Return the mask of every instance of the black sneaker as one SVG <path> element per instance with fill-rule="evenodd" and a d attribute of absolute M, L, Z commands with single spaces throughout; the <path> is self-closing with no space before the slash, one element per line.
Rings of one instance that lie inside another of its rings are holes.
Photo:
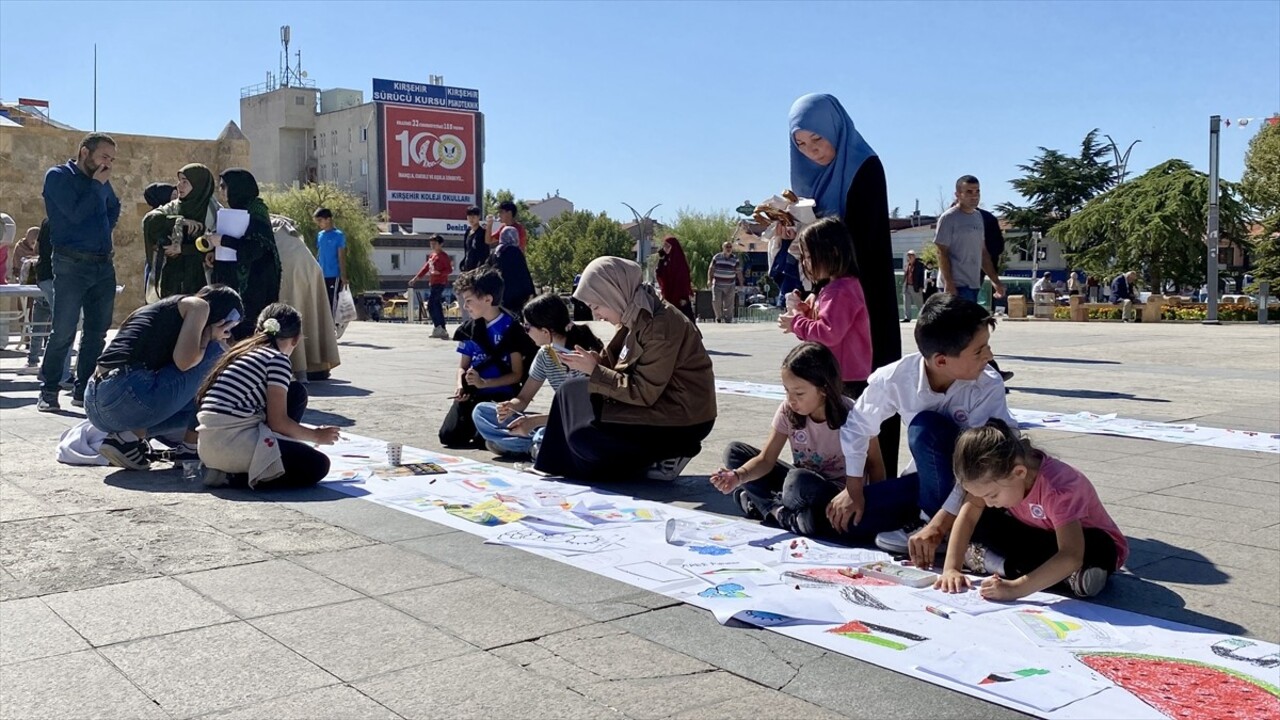
<path fill-rule="evenodd" d="M 150 470 L 150 463 L 147 456 L 147 445 L 143 440 L 131 441 L 125 441 L 115 434 L 110 434 L 103 442 L 99 452 L 104 457 L 113 465 L 130 470 Z"/>
<path fill-rule="evenodd" d="M 1103 590 L 1109 576 L 1107 571 L 1099 567 L 1083 567 L 1067 577 L 1065 582 L 1076 597 L 1083 598 L 1090 598 L 1096 596 Z"/>
<path fill-rule="evenodd" d="M 763 513 L 744 488 L 738 487 L 733 493 L 736 502 L 742 511 L 745 518 L 758 520 L 763 519 Z"/>
<path fill-rule="evenodd" d="M 197 450 L 188 448 L 182 445 L 176 447 L 152 451 L 147 454 L 151 461 L 165 462 L 177 464 L 190 460 L 198 460 L 199 456 Z"/>
<path fill-rule="evenodd" d="M 57 392 L 53 392 L 41 391 L 36 407 L 37 411 L 42 412 L 57 412 L 61 410 Z"/>

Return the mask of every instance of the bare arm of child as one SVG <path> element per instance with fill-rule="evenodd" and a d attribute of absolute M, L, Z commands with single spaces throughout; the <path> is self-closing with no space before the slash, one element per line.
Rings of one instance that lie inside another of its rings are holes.
<path fill-rule="evenodd" d="M 1085 543 L 1082 524 L 1077 520 L 1054 528 L 1059 552 L 1030 573 L 1015 580 L 1007 580 L 993 575 L 982 582 L 980 589 L 983 597 L 992 600 L 1014 600 L 1051 587 L 1066 578 L 1073 572 L 1081 568 L 1084 559 Z"/>
<path fill-rule="evenodd" d="M 520 382 L 523 376 L 524 359 L 521 353 L 511 352 L 510 357 L 512 371 L 496 378 L 488 379 L 481 378 L 477 372 L 467 372 L 467 381 L 477 388 L 500 387 L 514 385 Z"/>
<path fill-rule="evenodd" d="M 517 397 L 511 400 L 498 403 L 497 417 L 500 422 L 504 422 L 511 415 L 524 411 L 529 405 L 543 384 L 542 380 L 528 378 Z"/>
<path fill-rule="evenodd" d="M 934 588 L 951 593 L 963 592 L 971 586 L 969 580 L 963 571 L 964 554 L 977 523 L 985 507 L 983 501 L 972 495 L 968 495 L 953 526 L 941 577 L 934 583 Z"/>
<path fill-rule="evenodd" d="M 459 368 L 457 374 L 455 392 L 452 399 L 461 401 L 465 401 L 468 397 L 464 390 L 464 384 L 471 365 L 471 357 L 464 355 L 460 357 Z"/>
<path fill-rule="evenodd" d="M 293 439 L 321 444 L 332 444 L 337 441 L 339 432 L 337 427 L 327 426 L 312 428 L 298 423 L 287 415 L 287 389 L 274 384 L 267 386 L 266 399 L 267 426 L 278 435 Z"/>
<path fill-rule="evenodd" d="M 788 440 L 788 436 L 771 428 L 765 447 L 758 454 L 736 469 L 721 468 L 710 476 L 710 480 L 714 487 L 727 495 L 741 485 L 763 477 L 774 468 L 784 446 Z"/>
<path fill-rule="evenodd" d="M 540 427 L 545 427 L 549 419 L 549 415 L 545 414 L 531 414 L 519 417 L 512 421 L 508 426 L 508 430 L 517 435 L 526 436 L 531 435 L 533 431 Z"/>

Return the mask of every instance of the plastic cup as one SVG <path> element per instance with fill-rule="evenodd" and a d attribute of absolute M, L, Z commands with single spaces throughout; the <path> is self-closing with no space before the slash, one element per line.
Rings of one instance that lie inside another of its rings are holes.
<path fill-rule="evenodd" d="M 400 465 L 402 460 L 402 451 L 403 447 L 402 443 L 394 442 L 388 442 L 386 449 L 387 461 L 389 465 Z"/>
<path fill-rule="evenodd" d="M 785 299 L 785 305 L 788 312 L 794 312 L 799 302 L 799 297 L 794 292 L 786 294 Z"/>

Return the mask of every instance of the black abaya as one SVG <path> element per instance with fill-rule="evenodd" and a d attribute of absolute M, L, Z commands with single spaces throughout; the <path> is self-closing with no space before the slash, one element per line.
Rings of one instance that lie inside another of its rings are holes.
<path fill-rule="evenodd" d="M 902 356 L 900 315 L 889 222 L 887 186 L 883 167 L 878 157 L 872 155 L 864 162 L 855 175 L 848 192 L 844 221 L 853 238 L 862 288 L 867 302 L 873 355 L 872 362 L 873 370 L 899 360 Z M 896 415 L 884 422 L 878 437 L 888 477 L 896 477 L 901 420 Z"/>

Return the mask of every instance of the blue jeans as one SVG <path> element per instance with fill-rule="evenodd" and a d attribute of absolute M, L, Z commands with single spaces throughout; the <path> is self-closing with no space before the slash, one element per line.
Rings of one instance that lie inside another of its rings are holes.
<path fill-rule="evenodd" d="M 196 393 L 222 353 L 221 345 L 210 342 L 200 363 L 184 372 L 171 364 L 155 372 L 142 366 L 120 369 L 102 378 L 93 378 L 89 383 L 84 396 L 86 414 L 93 425 L 104 432 L 115 433 L 145 428 L 148 438 L 196 428 Z"/>
<path fill-rule="evenodd" d="M 76 371 L 74 397 L 83 397 L 89 380 L 95 370 L 97 361 L 105 346 L 105 335 L 112 321 L 116 291 L 116 274 L 111 258 L 104 256 L 97 260 L 80 254 L 60 253 L 55 250 L 52 259 L 54 296 L 52 329 L 41 368 L 42 392 L 57 395 L 62 368 L 66 366 L 70 350 L 82 312 L 84 317 Z"/>
<path fill-rule="evenodd" d="M 980 291 L 978 289 L 966 287 L 957 287 L 951 292 L 955 295 L 976 303 L 978 300 Z"/>
<path fill-rule="evenodd" d="M 864 489 L 865 509 L 860 525 L 851 525 L 845 535 L 835 533 L 825 519 L 825 508 L 839 488 L 817 486 L 794 489 L 795 497 L 787 498 L 784 490 L 784 502 L 792 506 L 807 505 L 814 508 L 815 527 L 825 534 L 829 533 L 838 539 L 860 541 L 871 540 L 878 533 L 898 529 L 918 516 L 920 510 L 931 517 L 939 511 L 954 487 L 955 480 L 952 468 L 952 457 L 960 429 L 948 416 L 928 411 L 917 414 L 908 428 L 908 445 L 917 467 L 915 473 L 866 485 Z"/>
<path fill-rule="evenodd" d="M 477 405 L 473 411 L 472 418 L 478 432 L 485 440 L 493 443 L 505 453 L 512 455 L 536 455 L 533 447 L 540 446 L 545 427 L 536 428 L 529 437 L 512 434 L 507 428 L 515 416 L 501 423 L 497 417 L 498 403 L 486 402 Z"/>
<path fill-rule="evenodd" d="M 437 328 L 442 328 L 446 326 L 445 318 L 443 308 L 443 293 L 446 286 L 440 285 L 432 285 L 429 290 L 428 303 L 428 310 L 433 326 Z"/>

